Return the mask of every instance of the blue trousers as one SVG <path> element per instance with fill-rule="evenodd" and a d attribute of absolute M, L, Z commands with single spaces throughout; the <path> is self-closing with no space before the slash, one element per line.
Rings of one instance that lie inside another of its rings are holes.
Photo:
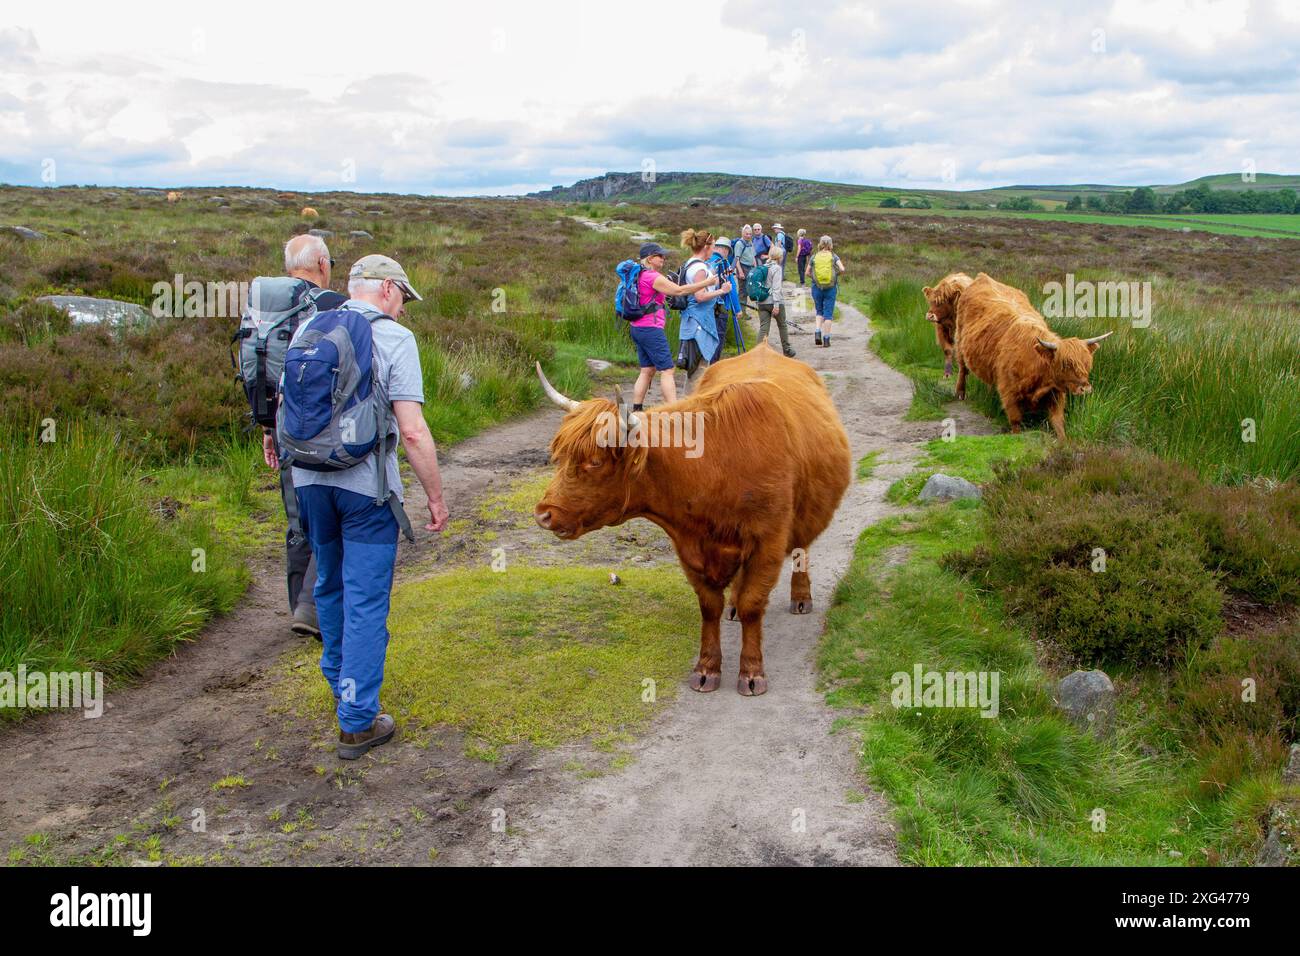
<path fill-rule="evenodd" d="M 816 315 L 828 320 L 834 318 L 834 307 L 838 289 L 837 285 L 833 286 L 828 289 L 821 289 L 815 282 L 810 285 Z"/>
<path fill-rule="evenodd" d="M 369 729 L 379 711 L 379 697 L 389 636 L 387 624 L 399 529 L 390 507 L 375 505 L 371 497 L 327 485 L 309 485 L 296 488 L 301 523 L 316 557 L 317 575 L 314 593 L 322 642 L 321 670 L 339 703 L 336 712 L 341 730 L 354 733 Z"/>

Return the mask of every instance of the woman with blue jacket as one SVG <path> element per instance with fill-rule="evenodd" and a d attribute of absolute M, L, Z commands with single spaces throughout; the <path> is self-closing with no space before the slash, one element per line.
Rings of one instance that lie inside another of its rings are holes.
<path fill-rule="evenodd" d="M 693 343 L 698 350 L 698 360 L 692 355 L 686 362 L 688 387 L 702 369 L 707 367 L 720 350 L 717 324 L 714 313 L 714 300 L 731 292 L 731 281 L 713 283 L 689 295 L 687 308 L 682 311 L 679 334 L 681 346 L 678 352 L 689 351 L 689 343 Z M 715 275 L 709 269 L 706 260 L 711 253 L 716 238 L 706 230 L 687 229 L 681 233 L 681 245 L 691 254 L 679 273 L 680 284 L 690 286 Z"/>

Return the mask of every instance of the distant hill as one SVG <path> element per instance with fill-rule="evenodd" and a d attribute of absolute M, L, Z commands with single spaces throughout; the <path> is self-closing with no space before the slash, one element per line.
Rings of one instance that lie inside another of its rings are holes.
<path fill-rule="evenodd" d="M 1129 191 L 1138 187 L 1098 184 L 1052 185 L 1017 185 L 972 191 L 904 189 L 788 178 L 761 177 L 718 173 L 669 172 L 656 174 L 652 180 L 636 172 L 614 172 L 530 195 L 534 198 L 564 201 L 623 201 L 684 204 L 831 206 L 840 207 L 877 206 L 883 198 L 894 197 L 903 203 L 924 201 L 940 209 L 987 208 L 1014 196 L 1027 196 L 1051 208 L 1064 203 L 1077 193 L 1086 199 L 1089 195 Z M 1300 191 L 1300 175 L 1258 174 L 1253 182 L 1243 182 L 1239 174 L 1209 175 L 1186 183 L 1152 185 L 1155 192 L 1162 195 L 1190 189 L 1204 183 L 1214 189 L 1251 190 L 1272 190 L 1291 188 Z"/>

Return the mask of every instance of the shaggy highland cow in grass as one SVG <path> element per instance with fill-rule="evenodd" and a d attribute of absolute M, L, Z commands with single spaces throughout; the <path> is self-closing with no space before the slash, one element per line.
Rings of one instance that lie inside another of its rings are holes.
<path fill-rule="evenodd" d="M 1087 395 L 1093 390 L 1089 380 L 1093 356 L 1100 341 L 1111 335 L 1111 331 L 1089 339 L 1063 338 L 1055 334 L 1022 291 L 994 280 L 982 272 L 957 296 L 954 351 L 959 368 L 955 390 L 957 399 L 965 399 L 965 380 L 969 371 L 998 391 L 1013 433 L 1019 431 L 1026 411 L 1045 410 L 1058 439 L 1065 439 L 1064 414 L 1068 395 Z"/>
<path fill-rule="evenodd" d="M 973 281 L 967 274 L 958 272 L 950 274 L 942 279 L 933 287 L 926 287 L 922 290 L 927 302 L 926 320 L 935 323 L 936 339 L 945 356 L 944 377 L 951 377 L 953 365 L 953 350 L 956 316 L 955 305 L 961 294 Z"/>
<path fill-rule="evenodd" d="M 549 398 L 569 411 L 550 446 L 557 473 L 534 511 L 539 526 L 566 540 L 640 516 L 661 526 L 670 537 L 687 578 L 697 594 L 702 618 L 701 648 L 690 686 L 701 693 L 716 690 L 721 680 L 720 624 L 726 587 L 732 588 L 728 619 L 739 617 L 743 632 L 737 691 L 747 697 L 767 691 L 762 652 L 763 615 L 787 554 L 798 551 L 790 583 L 790 612 L 808 613 L 812 606 L 806 551 L 830 521 L 851 479 L 851 459 L 847 435 L 821 378 L 807 365 L 762 346 L 708 368 L 691 397 L 646 411 L 631 412 L 621 403 L 598 398 L 579 403 L 558 393 L 537 369 Z M 695 448 L 659 440 L 694 420 Z M 625 433 L 626 443 L 609 439 Z"/>

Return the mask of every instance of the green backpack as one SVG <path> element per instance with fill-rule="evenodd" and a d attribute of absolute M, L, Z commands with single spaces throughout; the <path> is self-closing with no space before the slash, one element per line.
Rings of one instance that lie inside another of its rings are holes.
<path fill-rule="evenodd" d="M 768 284 L 768 265 L 758 265 L 748 273 L 746 280 L 746 293 L 748 297 L 756 301 L 764 301 L 768 299 L 771 293 Z"/>

